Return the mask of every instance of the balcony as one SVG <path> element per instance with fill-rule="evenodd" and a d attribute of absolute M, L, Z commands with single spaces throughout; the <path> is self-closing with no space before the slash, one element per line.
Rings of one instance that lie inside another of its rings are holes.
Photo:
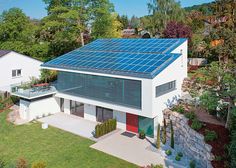
<path fill-rule="evenodd" d="M 12 95 L 29 100 L 46 96 L 51 95 L 57 93 L 56 86 L 48 83 L 41 83 L 43 84 L 39 84 L 26 87 L 22 86 L 15 87 L 11 93 Z"/>

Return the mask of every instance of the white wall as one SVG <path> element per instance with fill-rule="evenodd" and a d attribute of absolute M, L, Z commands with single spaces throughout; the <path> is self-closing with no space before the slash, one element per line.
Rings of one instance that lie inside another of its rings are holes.
<path fill-rule="evenodd" d="M 95 121 L 96 123 L 96 106 L 88 104 L 84 104 L 84 118 L 88 120 Z"/>
<path fill-rule="evenodd" d="M 40 66 L 42 63 L 43 62 L 34 59 L 27 56 L 25 56 L 15 52 L 10 52 L 4 56 L 0 57 L 0 90 L 6 91 L 10 91 L 10 85 L 22 83 L 20 82 L 26 82 L 30 80 L 30 77 L 34 77 L 38 78 L 40 75 Z M 21 69 L 21 73 L 22 73 L 20 77 L 17 77 L 13 78 L 12 75 L 12 70 L 16 70 L 17 69 Z"/>
<path fill-rule="evenodd" d="M 126 130 L 126 113 L 114 110 L 113 113 L 113 118 L 117 120 L 117 128 L 119 128 L 125 130 Z"/>
<path fill-rule="evenodd" d="M 21 118 L 25 120 L 28 120 L 29 118 L 29 107 L 30 103 L 31 102 L 20 99 L 20 107 L 19 111 L 20 117 Z"/>
<path fill-rule="evenodd" d="M 176 103 L 176 100 L 180 98 L 181 94 L 181 90 L 183 81 L 187 76 L 187 41 L 181 45 L 172 52 L 175 53 L 181 53 L 181 49 L 182 51 L 182 56 L 181 56 L 171 64 L 158 75 L 153 79 L 152 88 L 153 92 L 152 93 L 152 99 L 153 105 L 152 103 L 153 109 L 153 117 L 158 116 L 158 120 L 161 124 L 163 120 L 163 116 L 162 111 L 166 108 L 175 103 Z M 155 92 L 156 86 L 158 86 L 172 81 L 176 80 L 176 90 L 168 93 L 161 96 L 157 97 Z"/>
<path fill-rule="evenodd" d="M 54 113 L 60 112 L 59 99 L 54 97 L 50 97 L 48 98 L 44 98 L 40 100 L 34 101 L 26 101 L 21 99 L 20 102 L 20 117 L 23 119 L 31 121 L 32 120 L 38 118 L 36 117 L 41 117 L 46 116 L 52 114 L 56 114 Z"/>

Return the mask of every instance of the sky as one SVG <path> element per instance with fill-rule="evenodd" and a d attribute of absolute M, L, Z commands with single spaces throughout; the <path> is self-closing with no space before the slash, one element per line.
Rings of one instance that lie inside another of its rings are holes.
<path fill-rule="evenodd" d="M 0 0 L 0 13 L 4 12 L 3 11 L 13 7 L 17 7 L 22 9 L 26 15 L 31 17 L 32 18 L 40 19 L 47 15 L 45 8 L 46 7 L 43 1 L 44 0 Z M 149 0 L 109 0 L 114 4 L 116 12 L 120 14 L 121 15 L 128 15 L 128 17 L 132 17 L 134 15 L 140 17 L 148 14 L 147 3 L 151 1 Z M 211 2 L 214 0 L 180 0 L 182 8 L 183 7 L 184 7 L 201 4 L 204 3 Z"/>

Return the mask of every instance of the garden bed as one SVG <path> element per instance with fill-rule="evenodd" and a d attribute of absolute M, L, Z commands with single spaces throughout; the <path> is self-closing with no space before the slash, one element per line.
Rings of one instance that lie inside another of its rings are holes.
<path fill-rule="evenodd" d="M 187 117 L 189 118 L 189 120 L 188 125 L 193 128 L 192 125 L 194 118 L 203 126 L 201 128 L 198 123 L 197 126 L 199 126 L 199 129 L 196 129 L 196 123 L 194 129 L 199 133 L 203 135 L 206 139 L 207 132 L 211 132 L 216 133 L 217 136 L 218 137 L 211 141 L 206 141 L 206 143 L 212 146 L 212 153 L 215 157 L 215 159 L 211 162 L 214 168 L 220 168 L 227 167 L 227 160 L 226 145 L 229 144 L 230 139 L 229 136 L 229 130 L 227 129 L 223 126 L 205 122 L 201 122 L 198 120 L 198 116 L 196 116 L 196 111 L 195 113 L 194 111 L 195 115 L 187 115 L 194 112 L 192 107 L 188 105 L 186 105 L 182 107 L 175 107 L 175 111 L 177 111 L 177 112 L 185 115 L 186 116 L 191 116 L 192 118 Z M 211 122 L 213 121 L 212 119 Z"/>
<path fill-rule="evenodd" d="M 204 123 L 204 125 L 198 132 L 204 135 L 206 135 L 206 130 L 214 131 L 217 133 L 218 137 L 216 140 L 207 142 L 208 144 L 212 146 L 212 152 L 216 158 L 214 159 L 216 160 L 212 161 L 212 164 L 214 168 L 220 168 L 224 167 L 226 163 L 224 162 L 227 160 L 227 156 L 225 151 L 226 151 L 225 147 L 228 143 L 229 144 L 230 139 L 229 136 L 229 131 L 223 126 L 216 125 L 207 123 Z"/>

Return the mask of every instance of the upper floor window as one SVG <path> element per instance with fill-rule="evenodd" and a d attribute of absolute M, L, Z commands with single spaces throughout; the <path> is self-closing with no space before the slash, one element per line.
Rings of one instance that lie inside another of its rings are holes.
<path fill-rule="evenodd" d="M 15 69 L 17 70 L 12 70 L 12 75 L 13 79 L 15 77 L 20 77 L 21 75 L 21 69 Z"/>
<path fill-rule="evenodd" d="M 176 89 L 176 81 L 172 81 L 158 86 L 156 88 L 156 97 L 157 97 L 172 91 Z"/>

